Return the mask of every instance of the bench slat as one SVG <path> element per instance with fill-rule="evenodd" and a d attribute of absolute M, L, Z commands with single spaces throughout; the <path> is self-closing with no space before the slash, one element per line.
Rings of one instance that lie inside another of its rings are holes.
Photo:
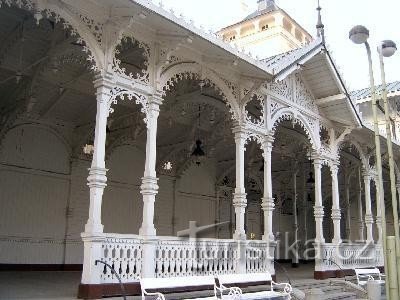
<path fill-rule="evenodd" d="M 218 275 L 218 277 L 219 283 L 223 285 L 234 284 L 252 283 L 261 282 L 268 282 L 272 281 L 272 277 L 270 273 L 252 273 L 250 274 L 238 274 Z"/>
<path fill-rule="evenodd" d="M 200 286 L 198 287 L 209 286 L 214 286 L 215 280 L 213 276 L 191 276 L 193 277 L 189 277 L 157 278 L 143 278 L 140 280 L 141 288 L 147 290 L 165 289 L 169 289 L 189 287 L 195 287 Z"/>

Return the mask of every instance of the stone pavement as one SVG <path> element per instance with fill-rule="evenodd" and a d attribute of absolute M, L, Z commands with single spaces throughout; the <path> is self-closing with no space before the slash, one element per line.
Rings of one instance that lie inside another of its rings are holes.
<path fill-rule="evenodd" d="M 76 299 L 77 290 L 80 280 L 81 272 L 0 272 L 0 300 L 7 300 L 25 299 L 36 300 L 69 300 Z M 310 278 L 313 274 L 313 269 L 314 265 L 310 263 L 306 265 L 302 265 L 297 269 L 292 269 L 289 264 L 282 264 L 287 269 L 290 279 L 294 281 Z M 281 282 L 287 282 L 284 272 L 277 266 L 277 279 Z M 139 297 L 128 297 L 129 300 L 142 299 Z M 113 299 L 122 299 L 122 297 Z"/>

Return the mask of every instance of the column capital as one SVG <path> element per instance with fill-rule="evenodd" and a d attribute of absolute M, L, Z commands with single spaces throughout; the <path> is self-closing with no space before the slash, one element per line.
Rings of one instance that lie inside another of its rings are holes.
<path fill-rule="evenodd" d="M 314 168 L 316 168 L 321 169 L 322 167 L 322 159 L 320 158 L 314 158 L 313 160 L 313 164 Z"/>
<path fill-rule="evenodd" d="M 162 94 L 158 93 L 156 93 L 149 96 L 148 95 L 148 99 L 149 109 L 154 108 L 158 108 L 159 111 L 159 106 L 162 105 L 162 104 L 164 100 L 162 97 Z"/>
<path fill-rule="evenodd" d="M 93 81 L 95 89 L 101 88 L 102 87 L 106 88 L 110 90 L 115 87 L 115 83 L 116 83 L 112 74 L 108 72 L 103 73 L 101 72 L 97 72 L 94 77 L 94 81 Z"/>
<path fill-rule="evenodd" d="M 274 144 L 275 138 L 273 136 L 268 134 L 263 137 L 263 146 L 266 147 L 272 147 L 273 142 Z"/>
<path fill-rule="evenodd" d="M 339 169 L 339 164 L 335 162 L 331 162 L 333 163 L 329 164 L 330 172 L 331 170 L 331 175 L 337 177 Z"/>
<path fill-rule="evenodd" d="M 248 136 L 246 131 L 244 127 L 239 125 L 234 127 L 233 127 L 232 131 L 234 135 L 235 141 L 242 141 L 244 143 L 246 140 Z"/>

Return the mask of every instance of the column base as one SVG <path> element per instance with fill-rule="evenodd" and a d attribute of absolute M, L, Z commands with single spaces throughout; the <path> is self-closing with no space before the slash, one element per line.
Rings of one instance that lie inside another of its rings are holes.
<path fill-rule="evenodd" d="M 341 239 L 333 239 L 332 242 L 333 244 L 337 244 L 337 245 L 342 243 L 344 241 Z"/>
<path fill-rule="evenodd" d="M 275 242 L 275 236 L 272 234 L 268 235 L 263 235 L 262 238 L 263 241 Z"/>
<path fill-rule="evenodd" d="M 235 232 L 233 235 L 233 239 L 236 240 L 243 241 L 247 240 L 247 236 L 245 232 Z"/>
<path fill-rule="evenodd" d="M 139 235 L 143 237 L 147 237 L 152 238 L 156 237 L 156 231 L 155 227 L 144 227 L 142 226 L 139 230 Z"/>
<path fill-rule="evenodd" d="M 99 233 L 103 233 L 104 227 L 104 225 L 97 223 L 90 223 L 88 222 L 85 226 L 85 233 L 88 235 L 95 235 Z"/>

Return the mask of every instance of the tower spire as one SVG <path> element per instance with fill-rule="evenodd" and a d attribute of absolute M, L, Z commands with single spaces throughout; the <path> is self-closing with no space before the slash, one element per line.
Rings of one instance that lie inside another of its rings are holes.
<path fill-rule="evenodd" d="M 322 42 L 325 43 L 325 36 L 324 27 L 325 27 L 323 23 L 322 22 L 321 11 L 322 9 L 320 5 L 320 0 L 318 0 L 318 5 L 317 9 L 318 13 L 318 21 L 316 26 L 317 30 L 317 37 L 322 37 Z"/>

